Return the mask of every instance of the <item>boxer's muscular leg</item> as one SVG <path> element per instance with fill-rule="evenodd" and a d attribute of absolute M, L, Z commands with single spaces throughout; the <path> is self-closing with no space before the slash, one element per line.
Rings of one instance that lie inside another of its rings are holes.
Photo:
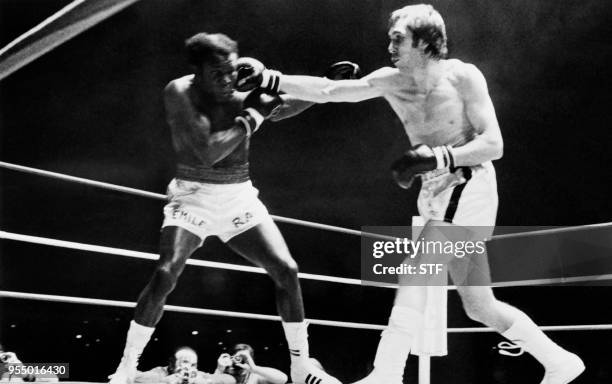
<path fill-rule="evenodd" d="M 464 259 L 453 260 L 450 264 L 450 272 L 462 300 L 467 315 L 472 319 L 493 328 L 510 340 L 528 351 L 544 366 L 546 371 L 542 384 L 567 384 L 579 375 L 584 369 L 584 365 L 579 357 L 563 349 L 546 336 L 526 314 L 518 309 L 496 299 L 492 291 L 487 254 L 480 255 L 476 254 Z"/>
<path fill-rule="evenodd" d="M 283 327 L 288 344 L 291 358 L 291 375 L 293 383 L 341 384 L 338 380 L 313 365 L 309 358 L 309 350 L 307 330 L 307 326 L 304 320 L 304 309 L 301 290 L 298 277 L 298 266 L 291 256 L 284 240 L 275 223 L 270 219 L 232 238 L 227 244 L 235 251 L 259 266 L 264 267 L 274 282 L 276 289 L 276 300 L 278 311 L 283 321 Z"/>
<path fill-rule="evenodd" d="M 291 256 L 287 246 L 275 223 L 267 220 L 231 239 L 226 243 L 230 248 L 256 265 L 265 269 L 275 284 L 277 309 L 279 314 L 284 322 L 301 322 L 304 318 L 304 308 L 302 298 L 301 289 L 298 278 L 298 265 Z"/>
<path fill-rule="evenodd" d="M 180 227 L 171 226 L 163 228 L 160 241 L 160 256 L 150 281 L 140 294 L 135 311 L 134 319 L 138 324 L 149 327 L 153 327 L 160 321 L 163 311 L 163 307 L 167 297 L 172 291 L 176 285 L 178 279 L 183 270 L 187 260 L 200 245 L 201 241 L 200 237 Z"/>
<path fill-rule="evenodd" d="M 127 334 L 126 343 L 122 358 L 116 371 L 111 377 L 111 384 L 128 384 L 134 381 L 139 357 L 152 335 L 155 326 L 161 318 L 166 298 L 174 288 L 187 260 L 191 255 L 201 244 L 201 239 L 192 233 L 180 227 L 170 226 L 162 229 L 160 244 L 160 257 L 150 281 L 141 293 L 136 307 L 134 319 L 131 323 Z"/>
<path fill-rule="evenodd" d="M 425 308 L 427 301 L 427 285 L 432 284 L 445 284 L 445 281 L 432 281 L 432 275 L 411 275 L 407 274 L 399 276 L 399 285 L 387 328 L 382 332 L 374 363 L 374 370 L 357 384 L 401 384 L 403 380 L 403 375 L 408 355 L 418 333 L 422 328 Z M 438 230 L 437 226 L 446 224 L 438 221 L 429 221 L 424 227 L 417 240 L 425 241 L 446 241 L 443 232 Z M 421 253 L 412 258 L 406 258 L 405 263 L 417 266 L 421 263 L 447 263 L 450 259 L 442 255 L 437 255 L 433 258 Z"/>

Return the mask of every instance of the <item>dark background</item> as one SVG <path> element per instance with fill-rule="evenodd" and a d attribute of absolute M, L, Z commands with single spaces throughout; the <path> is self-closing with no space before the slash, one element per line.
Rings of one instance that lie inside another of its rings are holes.
<path fill-rule="evenodd" d="M 348 59 L 358 62 L 366 73 L 388 64 L 386 28 L 389 12 L 407 3 L 387 0 L 241 1 L 143 0 L 26 66 L 0 83 L 1 160 L 162 193 L 173 174 L 174 157 L 163 115 L 161 91 L 169 80 L 189 72 L 181 52 L 183 40 L 198 31 L 223 32 L 240 42 L 241 55 L 256 57 L 285 73 L 319 74 L 332 62 Z M 446 20 L 452 56 L 477 65 L 485 74 L 504 136 L 505 156 L 496 163 L 500 198 L 499 225 L 576 225 L 610 221 L 610 143 L 611 7 L 607 1 L 446 1 L 432 2 Z M 358 229 L 364 225 L 408 225 L 415 212 L 416 191 L 403 191 L 393 184 L 386 169 L 409 143 L 397 118 L 382 99 L 356 104 L 319 105 L 295 118 L 275 124 L 267 123 L 252 141 L 252 177 L 271 213 Z M 162 202 L 1 169 L 0 230 L 156 253 Z M 0 339 L 24 361 L 71 362 L 71 380 L 104 381 L 119 360 L 132 310 L 7 299 L 0 301 Z M 151 273 L 154 263 L 98 254 L 1 241 L 0 289 L 133 301 Z M 212 372 L 218 354 L 234 342 L 248 342 L 256 348 L 256 362 L 289 370 L 281 327 L 277 323 L 171 313 L 166 313 L 140 363 L 143 368 L 161 365 L 174 347 L 186 343 L 198 349 L 201 369 Z M 433 382 L 478 383 L 539 383 L 541 369 L 531 357 L 503 358 L 492 347 L 503 338 L 493 334 L 449 335 L 449 357 L 433 360 Z M 265 276 L 187 267 L 169 304 L 274 314 L 272 283 Z M 497 289 L 498 297 L 526 310 L 540 325 L 610 323 L 610 287 L 533 287 Z M 308 317 L 385 324 L 393 291 L 303 281 Z M 289 246 L 304 272 L 359 277 L 359 238 L 280 223 Z M 379 332 L 310 326 L 312 354 L 343 381 L 353 381 L 368 373 Z M 576 383 L 609 383 L 612 331 L 554 333 L 556 341 L 584 356 L 588 371 Z M 0 0 L 0 46 L 4 46 L 69 2 L 51 0 Z M 244 263 L 213 238 L 194 257 L 237 263 Z M 462 312 L 456 296 L 450 293 L 449 326 L 476 326 Z M 416 381 L 415 359 L 411 358 L 406 380 Z"/>

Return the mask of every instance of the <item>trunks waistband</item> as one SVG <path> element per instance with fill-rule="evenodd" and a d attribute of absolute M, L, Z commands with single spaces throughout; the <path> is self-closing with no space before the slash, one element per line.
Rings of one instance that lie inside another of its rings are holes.
<path fill-rule="evenodd" d="M 229 167 L 221 168 L 200 167 L 181 164 L 177 164 L 176 177 L 180 179 L 205 183 L 216 184 L 233 184 L 245 182 L 250 180 L 249 173 L 249 164 L 247 163 Z"/>

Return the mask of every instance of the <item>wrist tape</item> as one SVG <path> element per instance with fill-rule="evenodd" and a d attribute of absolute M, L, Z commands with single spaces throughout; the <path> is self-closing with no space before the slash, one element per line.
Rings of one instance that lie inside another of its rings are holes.
<path fill-rule="evenodd" d="M 433 152 L 435 156 L 437 165 L 435 169 L 439 169 L 454 168 L 455 166 L 454 157 L 452 151 L 452 146 L 447 145 L 445 146 L 440 146 L 432 148 Z"/>
<path fill-rule="evenodd" d="M 267 91 L 273 93 L 278 93 L 280 88 L 280 80 L 281 72 L 274 70 L 269 70 L 267 69 L 262 72 L 262 80 L 261 87 Z"/>
<path fill-rule="evenodd" d="M 263 115 L 253 108 L 248 108 L 243 110 L 241 114 L 235 118 L 235 122 L 242 124 L 245 129 L 247 137 L 250 137 L 253 133 L 257 131 L 261 124 L 263 123 L 264 119 Z"/>

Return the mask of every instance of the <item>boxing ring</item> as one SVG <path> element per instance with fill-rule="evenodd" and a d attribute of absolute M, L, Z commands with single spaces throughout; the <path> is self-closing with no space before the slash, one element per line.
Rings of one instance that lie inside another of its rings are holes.
<path fill-rule="evenodd" d="M 106 0 L 95 2 L 84 0 L 76 0 L 5 47 L 0 52 L 0 80 L 59 45 L 125 8 L 138 0 Z M 0 240 L 77 250 L 89 253 L 100 253 L 122 257 L 157 261 L 157 254 L 136 251 L 7 232 L 0 229 Z M 127 187 L 0 161 L 0 167 L 12 171 L 110 190 L 140 197 L 162 201 L 166 199 L 165 195 Z M 12 300 L 27 300 L 112 307 L 131 308 L 135 306 L 134 302 L 46 294 L 39 292 L 23 292 L 0 290 L 0 298 Z M 612 273 L 584 273 L 578 276 L 558 276 L 546 278 L 506 281 L 493 283 L 493 287 L 500 288 L 612 280 Z M 170 305 L 165 305 L 166 311 L 208 316 L 215 316 L 267 321 L 280 321 L 280 317 L 273 315 Z M 383 235 L 308 221 L 273 215 L 273 219 L 280 222 L 325 231 L 335 232 L 350 236 L 363 236 L 394 239 Z M 190 259 L 186 264 L 193 267 L 210 268 L 260 274 L 266 274 L 262 268 L 227 263 Z M 612 229 L 612 222 L 584 226 L 547 230 L 529 233 L 494 236 L 493 239 L 519 237 L 543 236 L 581 230 Z M 381 331 L 386 325 L 318 319 L 307 319 L 308 323 L 322 326 L 360 329 L 366 331 Z M 541 330 L 555 332 L 563 331 L 574 332 L 612 330 L 612 324 L 575 324 L 569 325 L 540 326 Z M 300 272 L 299 279 L 357 286 L 362 286 L 363 282 L 357 279 Z M 421 356 L 419 360 L 419 384 L 430 384 L 430 358 Z M 448 328 L 449 335 L 494 332 L 492 328 L 480 327 Z M 379 289 L 395 289 L 395 286 L 381 285 Z"/>
<path fill-rule="evenodd" d="M 35 236 L 8 232 L 0 230 L 0 239 L 82 251 L 92 253 L 96 253 L 154 261 L 158 259 L 157 254 Z M 0 161 L 0 168 L 110 190 L 152 199 L 165 200 L 165 195 L 127 187 L 24 166 Z M 57 295 L 29 292 L 21 292 L 0 290 L 0 298 L 19 300 L 30 300 L 127 308 L 135 308 L 136 302 Z M 210 308 L 199 308 L 171 305 L 165 305 L 166 311 L 201 315 L 240 318 L 252 320 L 280 321 L 280 316 L 257 313 L 217 310 Z M 493 283 L 492 287 L 519 287 L 608 280 L 612 280 L 612 274 L 584 275 L 586 276 L 554 277 L 545 279 L 508 281 Z M 291 218 L 272 215 L 275 221 L 326 231 L 330 231 L 352 236 L 363 236 L 390 239 L 389 236 Z M 490 240 L 514 237 L 525 238 L 550 235 L 566 232 L 599 229 L 612 229 L 612 223 L 597 224 L 554 229 L 515 234 L 493 236 Z M 186 264 L 194 267 L 211 268 L 249 273 L 266 274 L 265 269 L 257 267 L 194 259 L 189 259 Z M 381 324 L 375 324 L 317 319 L 307 319 L 308 323 L 322 326 L 381 331 L 387 326 Z M 576 324 L 568 325 L 541 326 L 542 331 L 587 331 L 612 330 L 612 324 Z M 300 272 L 299 279 L 359 286 L 363 285 L 362 280 L 358 279 Z M 430 371 L 431 367 L 430 356 L 419 356 L 419 384 L 429 384 L 431 380 Z M 472 327 L 454 328 L 447 329 L 449 334 L 461 334 L 495 332 L 493 329 L 485 327 Z M 379 289 L 395 289 L 395 286 L 380 284 Z M 451 285 L 448 289 L 457 289 Z"/>

